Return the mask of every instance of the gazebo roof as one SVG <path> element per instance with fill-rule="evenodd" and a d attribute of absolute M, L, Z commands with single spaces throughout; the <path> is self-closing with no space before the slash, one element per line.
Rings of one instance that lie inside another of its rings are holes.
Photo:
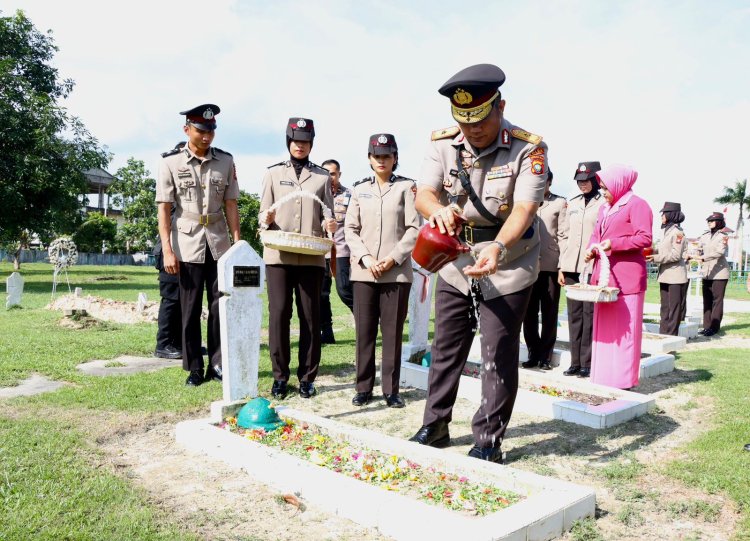
<path fill-rule="evenodd" d="M 90 187 L 95 189 L 91 190 L 98 192 L 100 187 L 104 187 L 105 188 L 111 185 L 116 179 L 115 177 L 105 170 L 100 168 L 95 168 L 84 171 L 84 175 L 85 175 Z"/>

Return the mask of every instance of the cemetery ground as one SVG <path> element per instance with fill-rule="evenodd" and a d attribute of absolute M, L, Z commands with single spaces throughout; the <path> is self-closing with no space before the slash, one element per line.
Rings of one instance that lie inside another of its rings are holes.
<path fill-rule="evenodd" d="M 0 388 L 17 385 L 34 373 L 65 384 L 55 392 L 0 400 L 0 540 L 56 539 L 163 539 L 270 540 L 385 539 L 376 532 L 297 501 L 254 481 L 250 476 L 181 449 L 174 441 L 174 425 L 184 419 L 206 417 L 212 401 L 221 399 L 222 389 L 218 382 L 187 389 L 180 364 L 152 372 L 103 377 L 87 375 L 76 368 L 79 363 L 105 359 L 115 368 L 121 355 L 151 357 L 154 347 L 155 323 L 124 324 L 85 319 L 74 326 L 61 325 L 62 313 L 44 309 L 50 300 L 52 270 L 45 264 L 23 264 L 25 287 L 21 308 L 0 311 Z M 750 540 L 750 454 L 741 449 L 750 439 L 750 314 L 728 313 L 720 337 L 693 340 L 677 356 L 676 371 L 642 382 L 634 391 L 654 395 L 657 407 L 652 413 L 604 431 L 515 413 L 503 444 L 509 466 L 594 487 L 597 494 L 597 517 L 577 523 L 563 540 L 631 539 Z M 402 438 L 409 438 L 421 424 L 425 392 L 405 388 L 406 409 L 392 411 L 379 399 L 360 409 L 352 406 L 354 371 L 354 319 L 333 291 L 335 345 L 324 346 L 318 386 L 320 394 L 307 402 L 292 394 L 284 403 L 337 420 Z M 153 268 L 80 266 L 70 270 L 71 285 L 90 295 L 135 303 L 139 291 L 158 301 L 157 273 Z M 465 454 L 472 443 L 470 420 L 475 407 L 462 399 L 457 405 L 451 427 L 452 445 L 445 452 Z M 271 374 L 265 339 L 261 348 L 259 387 L 261 395 L 270 398 Z M 646 302 L 658 302 L 658 287 L 651 283 Z M 0 274 L 5 279 L 12 271 L 11 264 L 1 263 Z M 748 299 L 747 293 L 729 290 L 729 298 Z M 68 292 L 65 284 L 59 285 L 58 296 Z"/>

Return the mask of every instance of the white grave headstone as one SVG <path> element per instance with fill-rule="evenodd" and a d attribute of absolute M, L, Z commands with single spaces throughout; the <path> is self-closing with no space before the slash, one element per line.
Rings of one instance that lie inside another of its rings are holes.
<path fill-rule="evenodd" d="M 24 286 L 24 281 L 20 273 L 14 271 L 6 280 L 6 293 L 7 291 L 6 310 L 13 306 L 21 304 L 21 298 Z"/>
<path fill-rule="evenodd" d="M 265 281 L 265 265 L 262 259 L 246 241 L 238 241 L 218 260 L 218 278 L 219 290 L 224 294 L 219 301 L 220 325 L 223 377 L 223 401 L 229 402 L 258 396 L 257 390 L 262 318 L 263 310 L 261 295 Z"/>
<path fill-rule="evenodd" d="M 143 313 L 144 310 L 148 301 L 147 299 L 147 295 L 143 292 L 139 292 L 137 301 L 136 306 L 136 311 L 139 313 Z"/>
<path fill-rule="evenodd" d="M 412 260 L 411 262 L 414 273 L 413 283 L 410 292 L 408 311 L 409 325 L 409 342 L 403 345 L 402 352 L 402 362 L 417 361 L 411 357 L 422 356 L 429 348 L 429 326 L 432 301 L 432 275 L 425 270 Z"/>
<path fill-rule="evenodd" d="M 74 296 L 77 298 L 81 298 L 83 293 L 83 291 L 81 287 L 76 287 L 74 291 Z"/>

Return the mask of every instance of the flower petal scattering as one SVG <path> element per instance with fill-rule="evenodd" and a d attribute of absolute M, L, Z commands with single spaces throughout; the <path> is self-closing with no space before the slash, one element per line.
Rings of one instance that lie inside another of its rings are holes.
<path fill-rule="evenodd" d="M 520 501 L 522 496 L 513 492 L 500 489 L 488 483 L 473 483 L 466 477 L 438 471 L 431 467 L 424 467 L 405 458 L 356 446 L 346 440 L 332 437 L 305 423 L 287 420 L 283 426 L 271 431 L 260 429 L 244 429 L 237 426 L 236 418 L 230 416 L 218 427 L 253 441 L 279 449 L 317 465 L 390 491 L 397 491 L 430 503 L 470 515 L 483 516 L 500 510 Z"/>

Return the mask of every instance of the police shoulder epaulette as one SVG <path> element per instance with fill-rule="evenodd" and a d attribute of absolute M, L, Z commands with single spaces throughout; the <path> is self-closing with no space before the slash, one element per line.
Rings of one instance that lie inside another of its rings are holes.
<path fill-rule="evenodd" d="M 164 158 L 177 154 L 181 152 L 182 148 L 174 148 L 170 150 L 161 154 L 162 157 Z"/>
<path fill-rule="evenodd" d="M 276 163 L 267 167 L 268 169 L 272 169 L 271 168 L 283 165 L 287 165 L 289 163 L 286 161 L 283 161 Z"/>
<path fill-rule="evenodd" d="M 515 138 L 520 139 L 533 144 L 537 145 L 542 142 L 542 136 L 536 135 L 519 128 L 515 128 L 511 130 L 511 135 Z"/>
<path fill-rule="evenodd" d="M 452 126 L 452 127 L 436 130 L 431 133 L 431 140 L 434 141 L 450 137 L 454 137 L 460 132 L 460 128 L 457 126 Z"/>
<path fill-rule="evenodd" d="M 231 156 L 232 156 L 232 154 L 217 147 L 212 147 L 216 152 L 224 154 Z"/>
<path fill-rule="evenodd" d="M 354 187 L 358 186 L 360 184 L 371 181 L 372 179 L 371 177 L 367 177 L 365 178 L 360 180 L 354 183 L 353 186 Z"/>
<path fill-rule="evenodd" d="M 308 162 L 309 167 L 312 171 L 313 168 L 320 170 L 317 172 L 320 172 L 324 174 L 329 175 L 330 173 L 328 170 L 323 167 L 312 162 Z"/>
<path fill-rule="evenodd" d="M 582 198 L 583 196 L 582 192 L 581 194 L 579 194 L 575 196 L 570 199 L 571 201 L 575 199 Z"/>
<path fill-rule="evenodd" d="M 416 183 L 416 180 L 406 177 L 399 175 L 394 175 L 393 181 L 395 182 L 402 181 L 410 181 L 414 183 Z"/>

